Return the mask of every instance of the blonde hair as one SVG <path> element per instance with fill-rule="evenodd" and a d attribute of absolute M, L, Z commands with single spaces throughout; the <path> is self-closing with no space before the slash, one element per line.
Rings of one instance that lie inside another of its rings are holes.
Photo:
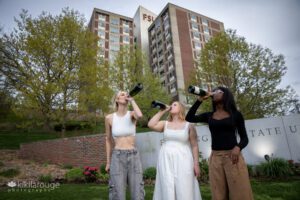
<path fill-rule="evenodd" d="M 118 97 L 122 92 L 127 93 L 126 91 L 121 91 L 121 90 L 117 92 L 116 92 L 114 96 L 113 97 L 112 103 L 113 105 L 113 110 L 117 111 L 118 110 L 118 106 L 117 99 Z"/>
<path fill-rule="evenodd" d="M 182 103 L 178 101 L 174 101 L 173 103 L 172 101 L 172 104 L 176 102 L 177 102 L 180 108 L 179 112 L 178 116 L 179 114 L 179 119 L 183 121 L 185 121 L 185 114 L 186 110 L 185 112 L 185 107 Z M 167 119 L 168 121 L 172 121 L 173 119 L 171 114 L 169 114 Z"/>

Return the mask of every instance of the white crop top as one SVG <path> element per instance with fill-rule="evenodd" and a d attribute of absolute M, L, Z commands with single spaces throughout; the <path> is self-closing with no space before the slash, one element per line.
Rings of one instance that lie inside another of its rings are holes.
<path fill-rule="evenodd" d="M 135 136 L 136 132 L 136 126 L 134 122 L 133 122 L 131 118 L 130 111 L 126 111 L 128 112 L 123 116 L 121 117 L 119 116 L 115 113 L 113 113 L 112 126 L 112 134 L 113 138 L 125 136 Z"/>
<path fill-rule="evenodd" d="M 184 128 L 182 129 L 169 129 L 168 126 L 168 121 L 166 121 L 164 129 L 164 140 L 167 141 L 176 141 L 184 143 L 188 143 L 189 141 L 189 122 L 186 122 Z"/>

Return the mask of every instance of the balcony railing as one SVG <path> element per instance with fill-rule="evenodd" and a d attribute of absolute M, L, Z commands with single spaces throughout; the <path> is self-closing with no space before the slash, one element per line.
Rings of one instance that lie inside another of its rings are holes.
<path fill-rule="evenodd" d="M 170 93 L 175 93 L 176 92 L 176 88 L 171 88 L 170 91 Z"/>
<path fill-rule="evenodd" d="M 173 82 L 171 81 L 175 80 L 175 77 L 173 76 L 169 78 L 169 82 Z"/>

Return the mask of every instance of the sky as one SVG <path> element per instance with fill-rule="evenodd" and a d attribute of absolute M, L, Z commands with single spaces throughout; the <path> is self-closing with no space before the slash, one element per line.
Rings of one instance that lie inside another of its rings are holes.
<path fill-rule="evenodd" d="M 206 0 L 170 0 L 168 1 L 162 0 L 71 0 L 0 0 L 0 27 L 2 27 L 4 32 L 11 32 L 16 25 L 14 21 L 14 17 L 18 17 L 22 9 L 26 9 L 33 17 L 37 17 L 43 11 L 49 12 L 53 15 L 59 14 L 63 8 L 67 7 L 79 11 L 85 18 L 88 24 L 94 7 L 130 17 L 133 17 L 139 5 L 157 14 L 163 9 L 168 2 L 196 12 L 224 23 L 225 29 L 235 29 L 238 35 L 245 37 L 247 41 L 271 49 L 274 54 L 284 54 L 287 68 L 287 72 L 282 81 L 280 88 L 290 85 L 295 89 L 298 96 L 300 96 L 300 4 L 300 0 Z"/>

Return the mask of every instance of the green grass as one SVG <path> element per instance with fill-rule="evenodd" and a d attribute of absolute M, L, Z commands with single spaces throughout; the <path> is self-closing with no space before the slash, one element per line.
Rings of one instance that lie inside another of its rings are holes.
<path fill-rule="evenodd" d="M 5 169 L 7 170 L 0 171 L 0 176 L 7 177 L 7 178 L 11 178 L 16 176 L 21 173 L 20 172 L 18 169 Z"/>
<path fill-rule="evenodd" d="M 107 185 L 87 184 L 62 184 L 56 189 L 52 191 L 46 192 L 40 192 L 32 191 L 34 192 L 22 191 L 8 192 L 8 188 L 0 188 L 0 200 L 15 200 L 19 199 L 26 200 L 62 200 L 66 199 L 79 200 L 104 200 L 108 199 L 108 189 Z M 252 180 L 251 182 L 255 200 L 291 200 L 295 200 L 299 199 L 300 193 L 300 180 L 286 181 L 264 181 Z M 211 199 L 211 195 L 209 185 L 205 184 L 200 186 L 201 190 L 202 199 L 207 200 Z M 152 199 L 154 187 L 152 186 L 145 186 L 146 196 L 146 200 Z M 127 199 L 130 199 L 129 195 L 127 195 Z"/>
<path fill-rule="evenodd" d="M 20 144 L 23 143 L 38 141 L 43 140 L 54 139 L 59 137 L 58 134 L 54 133 L 45 133 L 41 132 L 33 133 L 19 132 L 15 131 L 17 132 L 0 132 L 0 149 L 18 149 L 20 148 Z"/>

